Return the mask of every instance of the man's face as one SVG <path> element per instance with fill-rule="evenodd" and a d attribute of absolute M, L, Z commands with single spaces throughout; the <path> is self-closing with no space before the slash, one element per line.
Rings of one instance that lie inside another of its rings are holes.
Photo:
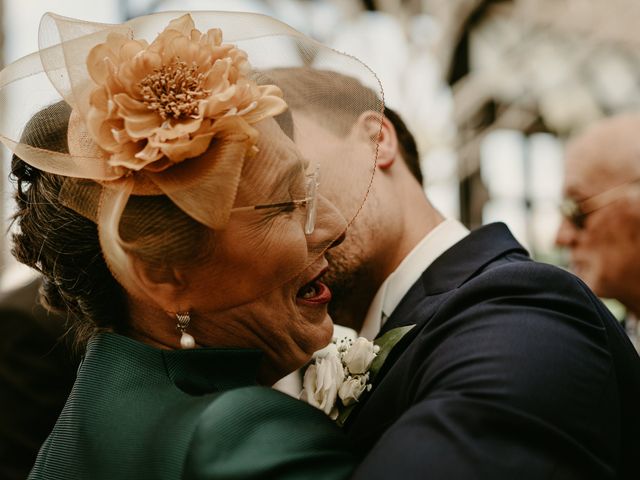
<path fill-rule="evenodd" d="M 601 207 L 586 215 L 581 228 L 564 218 L 557 235 L 556 244 L 569 248 L 572 270 L 587 283 L 598 296 L 623 300 L 629 295 L 630 284 L 637 283 L 640 279 L 640 252 L 638 248 L 640 237 L 640 193 L 631 189 L 604 202 Z M 578 202 L 602 193 L 630 181 L 628 170 L 619 167 L 620 163 L 607 158 L 607 148 L 603 148 L 602 139 L 592 139 L 585 137 L 570 146 L 567 152 L 565 169 L 564 196 Z"/>
<path fill-rule="evenodd" d="M 369 304 L 383 279 L 380 263 L 386 252 L 392 250 L 399 218 L 393 203 L 384 201 L 385 187 L 376 174 L 365 202 L 348 228 L 345 242 L 326 253 L 331 267 L 323 278 L 332 290 L 333 298 L 329 306 L 329 311 L 335 322 L 355 328 L 360 326 L 349 320 L 347 312 L 351 309 L 354 303 Z M 354 181 L 355 177 L 370 179 L 374 168 L 372 160 L 376 146 L 367 135 L 355 129 L 343 137 L 328 131 L 312 119 L 298 113 L 296 117 L 296 142 L 305 157 L 312 162 L 319 162 L 322 170 L 329 168 L 344 171 L 343 175 L 332 175 L 331 184 L 320 179 L 321 191 L 350 221 L 362 203 L 367 185 Z"/>

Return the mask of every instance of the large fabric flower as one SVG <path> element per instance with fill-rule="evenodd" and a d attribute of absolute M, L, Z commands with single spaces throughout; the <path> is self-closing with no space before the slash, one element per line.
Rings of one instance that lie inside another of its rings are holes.
<path fill-rule="evenodd" d="M 105 42 L 94 47 L 88 55 L 87 66 L 89 74 L 97 86 L 91 94 L 86 122 L 89 133 L 99 147 L 109 153 L 109 165 L 123 172 L 145 170 L 152 172 L 159 172 L 186 159 L 199 156 L 206 151 L 214 138 L 239 133 L 255 137 L 256 133 L 249 125 L 282 112 L 286 107 L 280 89 L 272 85 L 260 86 L 248 77 L 251 69 L 245 52 L 230 44 L 222 44 L 222 30 L 210 29 L 205 34 L 197 30 L 190 15 L 186 14 L 170 22 L 166 29 L 149 45 L 146 41 L 131 39 L 119 33 L 110 33 Z"/>
<path fill-rule="evenodd" d="M 75 90 L 89 96 L 79 100 L 71 115 L 68 136 L 70 153 L 84 159 L 100 159 L 105 165 L 104 172 L 89 164 L 99 175 L 86 177 L 99 179 L 103 187 L 94 214 L 103 253 L 110 269 L 129 293 L 145 299 L 145 294 L 129 274 L 132 267 L 130 253 L 139 247 L 125 242 L 120 235 L 120 221 L 131 195 L 164 195 L 193 219 L 214 230 L 222 229 L 227 225 L 241 179 L 244 160 L 256 152 L 260 134 L 271 135 L 275 122 L 269 119 L 287 109 L 281 90 L 273 85 L 259 85 L 250 78 L 252 70 L 245 53 L 234 45 L 222 43 L 222 30 L 215 28 L 203 33 L 196 29 L 190 14 L 174 19 L 149 45 L 145 40 L 133 39 L 119 31 L 110 31 L 105 41 L 92 47 L 86 58 L 87 72 L 95 87 Z M 85 204 L 96 205 L 90 191 L 75 185 L 67 190 L 78 194 L 64 201 L 82 212 L 88 211 Z"/>

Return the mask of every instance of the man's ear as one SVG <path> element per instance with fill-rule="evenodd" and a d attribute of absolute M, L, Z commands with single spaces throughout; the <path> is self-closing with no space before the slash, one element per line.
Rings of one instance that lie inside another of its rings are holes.
<path fill-rule="evenodd" d="M 389 168 L 394 162 L 398 155 L 398 138 L 393 124 L 384 116 L 379 113 L 368 111 L 361 114 L 358 119 L 357 124 L 358 128 L 373 142 L 377 137 L 378 141 L 378 149 L 377 166 L 384 170 Z"/>
<path fill-rule="evenodd" d="M 144 294 L 156 305 L 165 311 L 169 312 L 182 311 L 188 309 L 187 306 L 181 304 L 184 300 L 184 293 L 187 289 L 187 284 L 186 279 L 181 270 L 176 268 L 167 266 L 159 267 L 150 265 L 138 258 L 132 255 L 131 258 L 131 274 Z"/>

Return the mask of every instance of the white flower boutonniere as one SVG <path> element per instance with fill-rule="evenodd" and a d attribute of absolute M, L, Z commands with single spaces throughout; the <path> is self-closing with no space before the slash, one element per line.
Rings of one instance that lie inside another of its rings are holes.
<path fill-rule="evenodd" d="M 300 399 L 306 401 L 313 406 L 322 410 L 334 420 L 338 417 L 338 411 L 335 405 L 336 401 L 336 397 L 345 377 L 344 367 L 341 360 L 341 356 L 335 343 L 332 343 L 323 349 L 315 353 L 313 357 L 314 362 L 306 370 L 303 381 L 303 389 L 300 395 Z"/>
<path fill-rule="evenodd" d="M 371 390 L 374 379 L 392 349 L 415 325 L 393 329 L 373 342 L 359 336 L 355 341 L 348 338 L 334 339 L 332 343 L 315 353 L 304 375 L 302 391 L 299 398 L 321 410 L 342 426 L 364 393 Z"/>

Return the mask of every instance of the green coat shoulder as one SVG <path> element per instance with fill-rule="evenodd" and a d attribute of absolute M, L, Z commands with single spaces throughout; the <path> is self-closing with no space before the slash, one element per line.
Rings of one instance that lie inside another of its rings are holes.
<path fill-rule="evenodd" d="M 233 478 L 256 479 L 274 478 L 283 479 L 347 479 L 355 467 L 355 458 L 348 448 L 345 435 L 320 411 L 281 393 L 265 387 L 246 387 L 222 393 L 203 413 L 194 432 L 185 462 L 184 479 L 229 479 Z"/>

